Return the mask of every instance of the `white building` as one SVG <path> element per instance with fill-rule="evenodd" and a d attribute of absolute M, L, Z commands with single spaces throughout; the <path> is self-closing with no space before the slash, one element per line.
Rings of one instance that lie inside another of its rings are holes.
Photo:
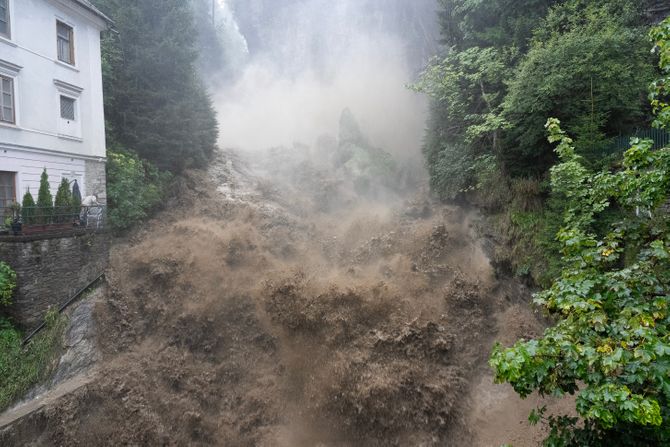
<path fill-rule="evenodd" d="M 77 180 L 83 195 L 97 194 L 103 203 L 106 197 L 105 180 L 106 154 L 101 66 L 100 33 L 107 28 L 109 20 L 86 0 L 0 0 L 0 207 L 6 206 L 15 200 L 20 202 L 24 193 L 29 189 L 36 200 L 41 172 L 46 168 L 54 196 L 61 178 Z"/>

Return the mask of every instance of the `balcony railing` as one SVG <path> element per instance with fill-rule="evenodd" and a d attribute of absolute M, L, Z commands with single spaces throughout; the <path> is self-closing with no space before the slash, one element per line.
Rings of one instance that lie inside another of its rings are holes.
<path fill-rule="evenodd" d="M 107 213 L 106 206 L 102 205 L 92 205 L 94 206 L 66 207 L 26 207 L 19 210 L 12 208 L 0 208 L 0 236 L 6 236 L 11 235 L 20 236 L 61 233 L 74 230 L 81 230 L 96 231 L 105 229 Z"/>

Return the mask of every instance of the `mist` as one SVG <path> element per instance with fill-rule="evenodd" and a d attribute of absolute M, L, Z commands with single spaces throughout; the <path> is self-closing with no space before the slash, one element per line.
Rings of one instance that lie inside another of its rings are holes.
<path fill-rule="evenodd" d="M 339 119 L 344 109 L 349 107 L 371 144 L 390 152 L 400 163 L 419 155 L 427 109 L 426 99 L 407 88 L 435 49 L 436 35 L 434 22 L 435 0 L 406 1 L 358 0 L 329 1 L 323 0 L 254 0 L 248 1 L 222 0 L 221 6 L 227 15 L 229 42 L 237 42 L 238 48 L 228 50 L 233 54 L 246 54 L 245 58 L 236 57 L 237 65 L 232 71 L 233 75 L 218 85 L 213 94 L 221 125 L 220 143 L 222 147 L 246 151 L 257 151 L 275 147 L 291 147 L 298 144 L 311 148 L 322 135 L 337 136 Z"/>

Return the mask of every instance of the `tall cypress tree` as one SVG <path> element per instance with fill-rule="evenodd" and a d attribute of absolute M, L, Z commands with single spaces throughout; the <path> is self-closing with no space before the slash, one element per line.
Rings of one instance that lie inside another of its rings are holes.
<path fill-rule="evenodd" d="M 68 216 L 71 211 L 72 205 L 72 196 L 68 179 L 62 178 L 61 182 L 57 191 L 55 199 L 55 214 L 58 222 L 66 222 L 69 220 Z"/>
<path fill-rule="evenodd" d="M 108 123 L 110 141 L 118 143 L 135 151 L 161 168 L 177 172 L 189 167 L 204 165 L 215 148 L 218 132 L 213 104 L 196 72 L 198 34 L 194 22 L 191 2 L 180 0 L 140 0 L 130 3 L 124 0 L 96 0 L 97 5 L 114 20 L 117 33 L 108 33 L 103 40 L 103 78 L 105 90 L 105 110 Z"/>
<path fill-rule="evenodd" d="M 50 185 L 48 179 L 48 175 L 45 167 L 40 179 L 40 185 L 38 193 L 36 217 L 37 222 L 45 224 L 50 223 L 53 213 L 53 198 L 50 189 Z"/>

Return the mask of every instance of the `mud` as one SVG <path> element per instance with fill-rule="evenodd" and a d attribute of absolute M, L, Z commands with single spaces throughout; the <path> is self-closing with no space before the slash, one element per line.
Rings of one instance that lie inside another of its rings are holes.
<path fill-rule="evenodd" d="M 279 160 L 286 152 L 269 153 L 260 167 L 236 153 L 222 154 L 208 173 L 192 172 L 182 181 L 177 198 L 155 219 L 113 248 L 106 300 L 97 304 L 95 312 L 101 372 L 94 380 L 36 412 L 0 434 L 2 445 L 197 445 L 302 447 L 487 445 L 502 444 L 519 431 L 518 421 L 489 434 L 476 425 L 498 411 L 515 421 L 525 420 L 526 408 L 513 402 L 511 393 L 496 401 L 486 379 L 486 360 L 495 337 L 531 336 L 542 328 L 528 308 L 529 291 L 509 280 L 497 279 L 471 226 L 476 217 L 458 209 L 430 202 L 424 191 L 409 199 L 387 190 L 385 199 L 357 195 L 348 179 L 323 169 L 309 159 Z M 511 326 L 525 327 L 524 334 L 506 334 Z M 523 437 L 515 445 L 532 445 L 533 436 Z"/>

